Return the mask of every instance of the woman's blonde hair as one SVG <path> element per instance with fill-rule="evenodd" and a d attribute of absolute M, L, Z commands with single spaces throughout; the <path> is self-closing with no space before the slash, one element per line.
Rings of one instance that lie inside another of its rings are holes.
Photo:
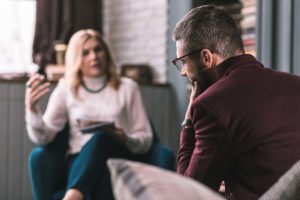
<path fill-rule="evenodd" d="M 106 43 L 99 32 L 91 29 L 85 29 L 77 32 L 72 36 L 69 42 L 66 53 L 65 62 L 66 68 L 65 77 L 66 83 L 70 86 L 75 97 L 78 97 L 78 91 L 79 87 L 83 80 L 82 75 L 81 69 L 82 61 L 82 55 L 83 47 L 86 41 L 90 39 L 95 39 L 99 41 L 105 53 L 106 60 L 105 73 L 107 77 L 108 84 L 112 87 L 117 90 L 120 84 L 120 78 L 117 72 L 117 68 L 113 60 L 112 56 L 108 47 Z"/>

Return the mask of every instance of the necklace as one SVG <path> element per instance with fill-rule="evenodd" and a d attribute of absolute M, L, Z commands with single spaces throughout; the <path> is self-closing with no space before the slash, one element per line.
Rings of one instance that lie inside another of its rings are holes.
<path fill-rule="evenodd" d="M 81 83 L 84 89 L 88 92 L 92 93 L 96 93 L 100 92 L 106 87 L 107 83 L 106 81 L 103 85 L 103 86 L 100 87 L 100 88 L 93 90 L 95 89 L 92 89 L 88 88 L 84 81 L 82 79 L 82 83 Z"/>

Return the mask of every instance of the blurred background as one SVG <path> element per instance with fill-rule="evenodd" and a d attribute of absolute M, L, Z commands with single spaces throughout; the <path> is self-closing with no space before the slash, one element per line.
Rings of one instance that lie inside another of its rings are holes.
<path fill-rule="evenodd" d="M 8 0 L 0 0 L 0 111 L 2 115 L 0 119 L 0 199 L 32 199 L 28 178 L 27 159 L 29 152 L 34 146 L 28 139 L 25 128 L 24 115 L 24 99 L 25 83 L 30 73 L 38 72 L 46 74 L 54 88 L 58 79 L 64 75 L 64 63 L 63 58 L 65 49 L 71 34 L 83 28 L 92 28 L 101 32 L 108 43 L 122 75 L 133 78 L 139 83 L 147 112 L 157 131 L 161 141 L 176 153 L 178 146 L 180 124 L 184 116 L 188 101 L 189 83 L 180 74 L 171 62 L 176 55 L 175 45 L 171 38 L 176 22 L 193 7 L 209 3 L 213 3 L 226 9 L 233 17 L 241 30 L 246 51 L 254 56 L 268 67 L 300 75 L 300 0 L 155 0 Z M 47 102 L 46 97 L 42 103 L 44 108 Z"/>

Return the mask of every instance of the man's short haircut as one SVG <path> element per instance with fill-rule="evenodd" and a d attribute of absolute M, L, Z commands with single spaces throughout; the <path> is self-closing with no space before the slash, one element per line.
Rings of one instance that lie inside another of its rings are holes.
<path fill-rule="evenodd" d="M 238 53 L 244 53 L 244 49 L 240 32 L 235 22 L 226 11 L 213 5 L 205 5 L 193 9 L 182 18 L 176 25 L 173 35 L 173 41 L 182 41 L 185 46 L 187 53 L 197 49 L 207 48 L 225 58 L 234 56 Z"/>

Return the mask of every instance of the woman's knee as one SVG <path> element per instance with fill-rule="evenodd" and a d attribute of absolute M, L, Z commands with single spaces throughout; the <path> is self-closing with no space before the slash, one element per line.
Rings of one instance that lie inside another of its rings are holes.
<path fill-rule="evenodd" d="M 35 147 L 31 152 L 28 158 L 28 162 L 29 166 L 30 169 L 37 168 L 42 167 L 40 166 L 45 166 L 61 163 L 64 159 L 64 155 L 61 155 L 55 152 L 50 151 L 45 148 L 41 146 L 37 146 L 39 147 Z"/>
<path fill-rule="evenodd" d="M 116 143 L 116 142 L 112 137 L 108 135 L 110 133 L 100 132 L 96 132 L 98 133 L 94 133 L 93 137 L 91 139 L 87 144 L 88 145 L 95 145 L 101 147 L 110 146 Z"/>
<path fill-rule="evenodd" d="M 91 139 L 84 147 L 82 151 L 85 152 L 89 152 L 89 153 L 93 152 L 100 156 L 100 154 L 103 154 L 104 156 L 105 157 L 119 153 L 126 151 L 126 146 L 117 141 L 108 134 L 110 133 L 97 132 L 99 133 L 95 133 L 94 135 Z"/>
<path fill-rule="evenodd" d="M 43 147 L 35 147 L 31 152 L 28 158 L 28 163 L 31 165 L 35 165 L 41 162 L 47 157 Z"/>

